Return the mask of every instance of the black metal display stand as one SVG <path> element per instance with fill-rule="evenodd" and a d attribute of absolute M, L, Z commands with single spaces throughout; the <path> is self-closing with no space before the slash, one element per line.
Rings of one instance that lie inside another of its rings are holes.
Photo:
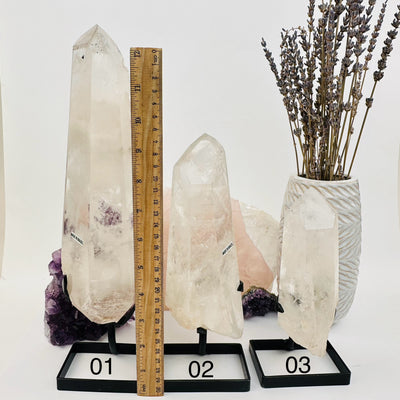
<path fill-rule="evenodd" d="M 164 344 L 164 355 L 192 355 L 233 354 L 238 355 L 239 360 L 243 373 L 243 378 L 239 379 L 169 379 L 164 381 L 164 390 L 167 392 L 242 392 L 250 390 L 250 377 L 242 346 L 236 343 L 206 343 L 207 331 L 202 328 L 198 328 L 199 338 L 199 343 L 173 344 Z M 57 377 L 57 389 L 71 391 L 109 392 L 130 393 L 137 393 L 137 380 L 80 379 L 67 377 L 68 373 L 76 355 L 80 353 L 101 354 L 121 354 L 136 355 L 136 344 L 115 344 L 115 332 L 111 325 L 109 328 L 109 339 L 110 343 L 86 342 L 81 342 L 73 344 L 67 357 Z"/>
<path fill-rule="evenodd" d="M 243 377 L 239 379 L 172 379 L 164 380 L 164 391 L 169 392 L 242 392 L 250 390 L 250 377 L 244 353 L 241 344 L 233 343 L 207 343 L 207 330 L 198 327 L 199 340 L 198 344 L 187 343 L 183 344 L 164 344 L 164 355 L 198 355 L 202 356 L 216 354 L 233 354 L 238 355 Z M 69 370 L 77 354 L 89 354 L 136 355 L 136 344 L 116 344 L 115 328 L 126 323 L 133 314 L 135 306 L 117 323 L 107 324 L 108 338 L 108 343 L 90 342 L 80 342 L 73 344 L 57 376 L 57 389 L 69 391 L 109 392 L 124 393 L 137 393 L 137 380 L 86 379 L 68 377 Z M 63 278 L 63 291 L 69 298 L 67 287 L 67 276 Z M 243 291 L 243 282 L 240 281 L 237 291 Z"/>
<path fill-rule="evenodd" d="M 265 388 L 286 387 L 313 386 L 338 385 L 348 385 L 350 382 L 351 372 L 328 340 L 327 345 L 327 354 L 335 365 L 338 371 L 337 373 L 311 373 L 304 375 L 266 375 L 264 371 L 257 355 L 257 351 L 266 350 L 284 350 L 289 352 L 295 350 L 301 350 L 305 348 L 297 344 L 290 338 L 288 339 L 254 340 L 250 340 L 249 350 L 260 382 L 261 386 Z"/>
<path fill-rule="evenodd" d="M 242 346 L 237 343 L 207 343 L 207 330 L 198 327 L 197 331 L 199 335 L 199 343 L 169 344 L 165 344 L 165 355 L 196 355 L 233 354 L 238 356 L 243 374 L 242 379 L 198 379 L 194 380 L 190 379 L 165 380 L 165 391 L 178 392 L 244 392 L 250 390 L 250 376 Z"/>
<path fill-rule="evenodd" d="M 116 380 L 94 379 L 85 379 L 71 378 L 67 377 L 69 369 L 76 355 L 80 353 L 107 354 L 112 354 L 108 343 L 88 342 L 80 342 L 73 344 L 67 357 L 57 376 L 57 390 L 77 391 L 104 392 L 136 393 L 137 389 L 137 382 L 133 380 Z M 136 348 L 135 344 L 118 344 L 118 354 L 136 354 Z"/>

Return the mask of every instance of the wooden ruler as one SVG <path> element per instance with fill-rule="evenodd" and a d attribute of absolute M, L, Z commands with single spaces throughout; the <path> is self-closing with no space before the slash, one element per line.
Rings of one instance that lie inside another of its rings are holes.
<path fill-rule="evenodd" d="M 164 349 L 163 326 L 163 300 L 162 235 L 163 231 L 162 204 L 163 177 L 162 172 L 162 50 L 155 48 L 130 48 L 131 84 L 131 114 L 132 136 L 133 190 L 134 239 L 135 263 L 135 299 L 137 374 L 137 394 L 144 396 L 162 396 L 164 391 Z"/>

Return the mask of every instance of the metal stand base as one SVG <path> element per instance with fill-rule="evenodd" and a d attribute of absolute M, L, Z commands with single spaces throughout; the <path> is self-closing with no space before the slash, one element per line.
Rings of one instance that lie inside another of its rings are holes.
<path fill-rule="evenodd" d="M 327 353 L 330 358 L 337 368 L 339 372 L 335 373 L 324 373 L 301 375 L 279 375 L 267 376 L 264 372 L 256 352 L 259 350 L 286 350 L 288 351 L 305 349 L 294 342 L 290 338 L 285 340 L 281 339 L 261 340 L 250 340 L 249 350 L 260 382 L 261 386 L 265 388 L 286 387 L 313 386 L 338 385 L 348 385 L 350 382 L 351 372 L 330 343 L 328 340 L 327 344 Z"/>
<path fill-rule="evenodd" d="M 164 344 L 164 355 L 188 355 L 237 354 L 240 362 L 243 373 L 243 378 L 239 379 L 198 379 L 194 380 L 186 379 L 173 379 L 164 381 L 164 388 L 165 392 L 244 392 L 250 390 L 250 377 L 244 353 L 241 344 L 233 343 L 206 343 L 206 330 L 199 328 L 199 343 L 177 344 Z M 110 346 L 109 343 L 87 342 L 80 342 L 73 345 L 57 377 L 57 390 L 79 391 L 102 392 L 137 393 L 137 380 L 116 380 L 86 379 L 68 378 L 67 375 L 70 367 L 75 357 L 78 353 L 101 354 L 114 354 L 112 353 L 136 355 L 136 344 L 118 344 Z"/>
<path fill-rule="evenodd" d="M 68 355 L 57 376 L 57 390 L 76 391 L 103 392 L 130 393 L 137 393 L 137 382 L 128 380 L 111 380 L 89 379 L 84 379 L 68 378 L 67 375 L 70 367 L 76 355 L 80 353 L 107 354 L 112 354 L 109 343 L 89 342 L 80 342 L 73 344 Z M 135 344 L 118 344 L 118 354 L 136 354 L 136 348 Z"/>
<path fill-rule="evenodd" d="M 165 392 L 245 392 L 250 390 L 250 376 L 242 346 L 236 343 L 207 343 L 205 355 L 220 354 L 235 354 L 239 356 L 240 361 L 243 374 L 243 378 L 239 379 L 207 379 L 187 380 L 183 379 L 173 380 L 165 380 Z M 165 355 L 199 354 L 199 344 L 165 344 Z"/>

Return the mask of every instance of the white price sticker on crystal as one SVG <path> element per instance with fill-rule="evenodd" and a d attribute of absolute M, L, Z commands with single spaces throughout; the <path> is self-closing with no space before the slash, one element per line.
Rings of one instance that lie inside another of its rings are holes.
<path fill-rule="evenodd" d="M 232 248 L 234 246 L 232 242 L 223 250 L 222 255 L 225 256 Z"/>
<path fill-rule="evenodd" d="M 81 245 L 82 247 L 84 243 L 82 239 L 77 235 L 73 232 L 71 232 L 71 238 Z"/>

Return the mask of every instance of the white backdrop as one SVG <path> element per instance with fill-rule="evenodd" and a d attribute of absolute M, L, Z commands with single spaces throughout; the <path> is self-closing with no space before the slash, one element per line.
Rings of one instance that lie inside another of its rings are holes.
<path fill-rule="evenodd" d="M 129 46 L 163 47 L 165 184 L 170 187 L 173 164 L 192 141 L 205 132 L 217 138 L 226 150 L 232 196 L 263 209 L 278 219 L 287 178 L 296 169 L 287 119 L 279 93 L 260 46 L 260 40 L 263 35 L 278 58 L 281 28 L 305 24 L 307 1 L 291 0 L 270 1 L 266 0 L 233 1 L 135 0 L 92 1 L 76 0 L 0 0 L 0 64 L 3 105 L 7 216 L 5 255 L 0 292 L 0 313 L 14 317 L 13 307 L 22 314 L 31 300 L 41 308 L 43 286 L 48 280 L 47 266 L 52 250 L 60 248 L 68 124 L 70 76 L 72 45 L 81 34 L 97 23 L 114 39 L 128 62 Z M 363 231 L 363 250 L 360 271 L 360 284 L 353 311 L 342 324 L 350 324 L 363 316 L 366 331 L 381 317 L 384 328 L 379 337 L 400 334 L 398 289 L 400 254 L 400 241 L 397 199 L 397 166 L 400 138 L 399 111 L 400 73 L 400 38 L 398 38 L 383 81 L 378 88 L 352 175 L 359 178 L 362 195 Z M 7 297 L 5 288 L 12 285 L 14 292 L 35 284 L 35 299 Z M 389 1 L 385 32 L 395 9 L 395 1 Z M 1 332 L 0 337 L 9 339 L 13 335 Z M 398 342 L 393 346 L 400 356 Z M 376 56 L 371 65 L 376 66 Z"/>

